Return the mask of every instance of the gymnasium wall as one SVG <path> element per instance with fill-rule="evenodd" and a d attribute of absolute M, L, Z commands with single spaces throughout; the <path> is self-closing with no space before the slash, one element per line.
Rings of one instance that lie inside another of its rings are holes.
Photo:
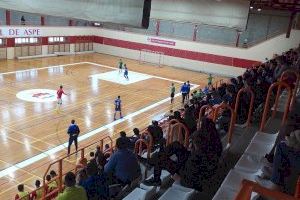
<path fill-rule="evenodd" d="M 27 46 L 37 46 L 35 51 L 43 55 L 51 54 L 56 51 L 64 51 L 71 52 L 93 50 L 99 53 L 107 54 L 139 60 L 140 50 L 145 49 L 154 51 L 163 52 L 162 64 L 167 65 L 194 70 L 226 75 L 228 76 L 240 74 L 247 68 L 265 60 L 265 58 L 271 58 L 275 53 L 279 54 L 291 48 L 298 46 L 300 42 L 300 30 L 293 30 L 289 39 L 282 35 L 266 41 L 250 48 L 239 48 L 202 43 L 196 42 L 149 36 L 141 34 L 90 27 L 38 27 L 10 26 L 9 28 L 13 30 L 18 29 L 38 29 L 40 34 L 33 37 L 39 37 L 39 43 L 34 45 L 21 45 L 26 48 L 25 53 L 30 49 L 35 49 Z M 15 42 L 16 35 L 2 35 L 2 38 L 5 38 L 5 44 L 1 47 L 6 49 L 7 58 L 10 59 L 17 57 L 16 50 L 19 46 Z M 48 36 L 65 36 L 67 41 L 57 44 L 52 44 L 48 43 Z M 0 27 L 3 34 L 6 27 Z"/>
<path fill-rule="evenodd" d="M 233 74 L 241 74 L 245 69 L 265 60 L 265 58 L 272 58 L 275 53 L 279 54 L 291 48 L 298 46 L 300 42 L 300 30 L 293 30 L 289 39 L 285 38 L 284 34 L 247 49 L 194 42 L 149 36 L 138 34 L 101 29 L 101 37 L 97 37 L 99 41 L 98 40 L 94 46 L 94 50 L 97 52 L 135 59 L 139 59 L 140 49 L 147 49 L 164 53 L 163 64 L 173 66 L 184 68 L 197 71 L 202 71 L 230 76 Z"/>

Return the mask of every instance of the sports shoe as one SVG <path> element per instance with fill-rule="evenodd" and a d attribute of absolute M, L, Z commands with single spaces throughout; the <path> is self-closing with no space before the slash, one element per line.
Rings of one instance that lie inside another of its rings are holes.
<path fill-rule="evenodd" d="M 255 181 L 260 185 L 266 188 L 270 189 L 274 189 L 274 188 L 276 185 L 270 180 L 261 178 L 261 177 L 257 175 L 255 178 Z"/>
<path fill-rule="evenodd" d="M 161 180 L 160 179 L 156 180 L 153 178 L 155 177 L 142 181 L 144 182 L 142 183 L 148 186 L 160 186 L 161 184 Z"/>

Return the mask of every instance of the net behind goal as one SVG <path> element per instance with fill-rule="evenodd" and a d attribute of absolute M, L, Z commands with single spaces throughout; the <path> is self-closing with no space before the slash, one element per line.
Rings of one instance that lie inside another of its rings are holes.
<path fill-rule="evenodd" d="M 145 49 L 141 49 L 143 50 L 140 50 L 140 55 L 139 60 L 140 64 L 145 63 L 147 63 L 159 66 L 163 65 L 163 59 L 164 53 L 162 52 L 154 51 Z"/>

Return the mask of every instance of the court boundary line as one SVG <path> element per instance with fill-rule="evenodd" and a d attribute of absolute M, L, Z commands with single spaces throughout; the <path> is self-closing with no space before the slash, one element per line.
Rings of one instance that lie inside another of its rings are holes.
<path fill-rule="evenodd" d="M 19 162 L 15 164 L 0 171 L 0 178 L 11 174 L 20 169 L 22 169 L 42 159 L 52 155 L 64 149 L 68 145 L 68 141 L 64 143 L 56 146 L 43 152 L 32 157 Z M 164 103 L 170 101 L 170 97 L 168 97 L 155 103 L 147 106 L 141 109 L 127 115 L 121 119 L 112 122 L 90 131 L 78 137 L 79 142 L 87 139 L 99 133 L 109 129 L 116 125 L 117 125 L 138 115 L 154 108 Z M 75 65 L 82 64 L 89 64 L 102 67 L 116 70 L 118 68 L 91 62 L 77 62 L 79 63 L 74 63 L 44 67 L 40 68 L 33 68 L 25 70 L 20 70 L 8 72 L 0 73 L 2 75 L 13 74 L 19 72 L 24 72 L 34 70 L 40 70 L 58 67 L 62 67 Z M 172 82 L 183 83 L 185 82 L 172 79 L 164 78 L 159 76 L 155 76 L 147 74 L 153 78 L 156 78 Z M 195 84 L 191 83 L 191 90 L 197 89 L 200 85 Z M 174 97 L 177 97 L 181 95 L 179 91 Z M 136 73 L 143 74 L 143 73 L 131 71 Z"/>

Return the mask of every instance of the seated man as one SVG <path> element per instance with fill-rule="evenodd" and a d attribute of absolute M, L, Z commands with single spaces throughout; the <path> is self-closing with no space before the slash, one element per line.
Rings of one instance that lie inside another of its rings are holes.
<path fill-rule="evenodd" d="M 133 130 L 134 134 L 133 136 L 129 138 L 130 142 L 130 147 L 128 148 L 133 149 L 135 148 L 135 145 L 136 141 L 140 139 L 141 137 L 141 136 L 140 132 L 138 128 L 134 128 Z"/>
<path fill-rule="evenodd" d="M 15 197 L 15 200 L 29 200 L 30 198 L 29 193 L 24 191 L 24 184 L 20 184 L 19 186 L 18 184 L 18 192 Z"/>
<path fill-rule="evenodd" d="M 153 138 L 153 144 L 154 148 L 158 147 L 162 147 L 160 146 L 164 145 L 163 131 L 161 127 L 159 126 L 157 121 L 152 121 L 152 125 L 148 126 L 148 129 L 147 129 L 152 136 Z"/>
<path fill-rule="evenodd" d="M 282 141 L 277 145 L 276 150 L 274 157 L 274 160 L 271 171 L 272 171 L 270 181 L 266 181 L 259 177 L 257 177 L 257 181 L 262 185 L 269 188 L 274 189 L 281 190 L 290 194 L 294 194 L 295 186 L 298 178 L 300 174 L 300 130 L 295 130 L 289 135 L 291 136 L 286 137 L 286 141 Z"/>
<path fill-rule="evenodd" d="M 280 128 L 279 132 L 274 145 L 273 146 L 273 147 L 269 153 L 265 155 L 265 162 L 273 163 L 273 159 L 276 147 L 279 143 L 285 139 L 285 136 L 287 136 L 294 130 L 300 129 L 300 116 L 298 112 L 299 108 L 300 110 L 300 106 L 299 104 L 295 104 L 295 107 L 294 107 L 289 114 L 289 116 L 286 124 Z"/>
<path fill-rule="evenodd" d="M 121 137 L 116 140 L 116 148 L 117 150 L 113 153 L 108 162 L 104 167 L 104 172 L 109 175 L 109 184 L 111 184 L 118 183 L 123 185 L 130 184 L 134 179 L 138 178 L 141 174 L 140 166 L 139 165 L 135 155 L 132 151 L 128 150 L 128 144 L 127 140 L 123 137 Z"/>
<path fill-rule="evenodd" d="M 80 186 L 84 187 L 84 190 L 85 188 L 89 200 L 104 200 L 109 199 L 109 190 L 106 177 L 104 174 L 100 175 L 98 175 L 98 170 L 96 166 L 94 164 L 90 163 L 89 163 L 86 168 L 87 174 L 88 175 L 87 179 L 81 181 Z"/>
<path fill-rule="evenodd" d="M 63 192 L 58 195 L 57 200 L 88 200 L 86 193 L 86 192 L 83 187 L 79 186 L 75 186 L 76 182 L 76 178 L 74 173 L 72 172 L 68 172 L 65 176 L 64 180 L 65 188 Z"/>
<path fill-rule="evenodd" d="M 154 178 L 143 181 L 145 185 L 156 185 L 156 186 L 161 184 L 160 176 L 163 169 L 165 169 L 171 173 L 172 175 L 179 176 L 181 185 L 186 187 L 193 188 L 199 191 L 202 191 L 202 185 L 203 181 L 211 177 L 215 172 L 216 167 L 218 162 L 218 157 L 216 154 L 213 158 L 212 155 L 208 156 L 207 150 L 208 152 L 207 144 L 209 144 L 208 138 L 205 135 L 198 133 L 192 135 L 192 148 L 190 152 L 182 145 L 178 141 L 174 142 L 169 145 L 162 151 L 153 154 L 151 158 L 147 161 L 149 165 L 154 166 Z M 170 157 L 175 154 L 177 158 L 177 162 L 170 159 Z"/>

